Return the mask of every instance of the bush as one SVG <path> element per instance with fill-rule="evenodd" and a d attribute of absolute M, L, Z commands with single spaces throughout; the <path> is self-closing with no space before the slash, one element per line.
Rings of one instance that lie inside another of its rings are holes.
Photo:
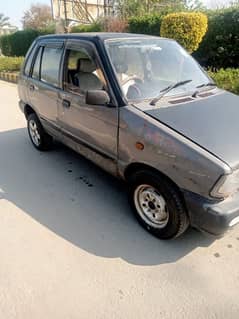
<path fill-rule="evenodd" d="M 129 32 L 134 33 L 145 34 L 159 36 L 160 32 L 161 23 L 164 16 L 163 14 L 159 15 L 160 14 L 152 14 L 150 15 L 146 15 L 137 17 L 133 17 L 129 19 Z"/>
<path fill-rule="evenodd" d="M 21 67 L 21 65 L 24 59 L 23 57 L 0 57 L 0 72 L 5 71 L 19 71 Z"/>
<path fill-rule="evenodd" d="M 239 69 L 234 69 L 228 68 L 226 69 L 221 69 L 216 72 L 208 71 L 209 74 L 214 80 L 218 86 L 224 89 L 232 92 L 236 94 L 239 94 Z"/>
<path fill-rule="evenodd" d="M 35 39 L 37 37 L 41 34 L 40 31 L 34 30 L 29 29 L 29 30 L 18 31 L 14 33 L 9 35 L 5 35 L 0 37 L 0 47 L 2 51 L 2 54 L 8 56 L 24 56 L 32 43 Z"/>
<path fill-rule="evenodd" d="M 77 25 L 72 27 L 70 31 L 71 33 L 75 33 L 92 32 L 100 32 L 102 31 L 102 27 L 101 23 L 97 22 L 89 25 Z"/>
<path fill-rule="evenodd" d="M 49 22 L 48 26 L 40 29 L 39 32 L 42 35 L 44 35 L 57 33 L 56 29 L 57 27 L 56 23 L 54 22 L 50 23 Z"/>
<path fill-rule="evenodd" d="M 11 55 L 10 39 L 9 35 L 4 35 L 0 37 L 0 48 L 1 54 L 3 54 L 7 56 Z"/>
<path fill-rule="evenodd" d="M 194 53 L 194 57 L 204 66 L 211 66 L 217 68 L 226 68 L 230 67 L 239 68 L 239 7 L 235 8 L 236 7 L 227 9 L 214 11 L 208 11 L 208 31 L 205 36 L 197 52 Z"/>
<path fill-rule="evenodd" d="M 102 22 L 102 27 L 105 32 L 126 32 L 128 28 L 128 24 L 127 20 L 121 18 L 113 17 L 107 17 L 109 18 L 105 18 Z"/>
<path fill-rule="evenodd" d="M 172 38 L 178 41 L 181 45 L 191 53 L 197 49 L 205 34 L 207 30 L 207 17 L 204 13 L 188 12 L 182 12 L 180 13 L 172 13 L 167 15 L 163 18 L 161 26 L 160 33 L 162 37 Z"/>

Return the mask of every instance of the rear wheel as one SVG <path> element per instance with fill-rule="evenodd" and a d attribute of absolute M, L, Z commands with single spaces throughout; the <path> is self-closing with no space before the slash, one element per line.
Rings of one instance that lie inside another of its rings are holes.
<path fill-rule="evenodd" d="M 130 177 L 130 188 L 129 197 L 131 205 L 140 224 L 152 234 L 161 239 L 168 239 L 177 237 L 186 231 L 189 225 L 189 221 L 181 195 L 175 186 L 165 178 L 152 172 L 146 171 L 140 171 Z"/>
<path fill-rule="evenodd" d="M 29 136 L 35 148 L 37 148 L 39 150 L 43 151 L 50 149 L 52 145 L 53 139 L 50 135 L 46 133 L 39 120 L 36 114 L 34 112 L 27 117 L 27 124 Z"/>

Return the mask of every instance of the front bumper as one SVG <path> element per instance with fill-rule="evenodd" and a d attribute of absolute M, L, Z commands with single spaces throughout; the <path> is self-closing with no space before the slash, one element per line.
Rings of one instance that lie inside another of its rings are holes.
<path fill-rule="evenodd" d="M 227 231 L 231 227 L 239 223 L 239 194 L 233 196 L 224 200 L 219 202 L 211 201 L 198 195 L 185 191 L 184 196 L 190 219 L 191 225 L 196 228 L 202 231 L 215 235 L 221 235 Z"/>

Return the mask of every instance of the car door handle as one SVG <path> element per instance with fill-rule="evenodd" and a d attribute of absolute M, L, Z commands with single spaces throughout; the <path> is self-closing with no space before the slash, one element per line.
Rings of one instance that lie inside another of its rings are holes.
<path fill-rule="evenodd" d="M 30 91 L 37 91 L 39 89 L 36 85 L 32 84 L 31 83 L 29 87 Z"/>
<path fill-rule="evenodd" d="M 32 83 L 29 87 L 30 91 L 34 91 L 35 89 L 35 87 Z"/>
<path fill-rule="evenodd" d="M 71 102 L 69 100 L 63 99 L 62 102 L 63 107 L 68 108 L 71 106 Z"/>

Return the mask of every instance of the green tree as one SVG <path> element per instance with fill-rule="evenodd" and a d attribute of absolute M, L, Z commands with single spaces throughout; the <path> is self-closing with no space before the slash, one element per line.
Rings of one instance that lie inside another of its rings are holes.
<path fill-rule="evenodd" d="M 235 5 L 235 7 L 239 7 L 239 0 L 233 0 L 230 2 L 230 6 L 234 7 Z"/>
<path fill-rule="evenodd" d="M 158 13 L 163 11 L 176 10 L 176 11 L 185 9 L 185 0 L 119 0 L 118 5 L 118 7 L 120 15 L 126 18 L 133 16 L 138 16 L 150 13 Z"/>
<path fill-rule="evenodd" d="M 189 10 L 195 11 L 199 11 L 206 10 L 206 8 L 202 2 L 203 1 L 197 0 L 189 0 L 187 1 L 186 2 L 186 8 Z"/>
<path fill-rule="evenodd" d="M 0 13 L 0 28 L 4 27 L 5 26 L 9 26 L 10 25 L 9 18 L 10 17 L 6 17 L 4 14 Z"/>

